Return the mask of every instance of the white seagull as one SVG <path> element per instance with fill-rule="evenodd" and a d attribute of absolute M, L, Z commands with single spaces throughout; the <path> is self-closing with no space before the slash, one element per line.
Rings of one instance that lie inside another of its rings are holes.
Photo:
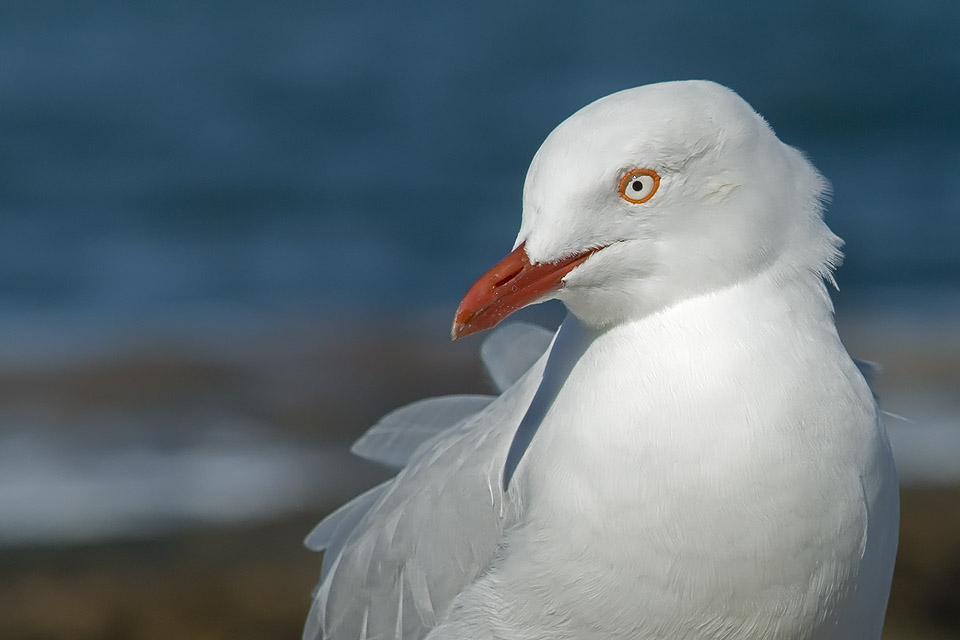
<path fill-rule="evenodd" d="M 428 399 L 390 413 L 354 445 L 358 454 L 402 469 L 396 477 L 353 500 L 321 522 L 307 538 L 308 547 L 327 550 L 321 579 L 304 633 L 306 639 L 490 640 L 623 639 L 851 640 L 880 638 L 890 586 L 898 532 L 898 486 L 888 440 L 869 386 L 838 338 L 827 288 L 842 244 L 821 219 L 828 184 L 799 151 L 781 142 L 763 119 L 735 93 L 709 81 L 683 81 L 644 86 L 609 95 L 576 112 L 550 134 L 532 161 L 524 187 L 522 225 L 513 251 L 470 289 L 455 316 L 454 338 L 492 327 L 518 308 L 555 297 L 570 311 L 555 336 L 528 326 L 505 326 L 484 345 L 483 357 L 502 394 Z"/>

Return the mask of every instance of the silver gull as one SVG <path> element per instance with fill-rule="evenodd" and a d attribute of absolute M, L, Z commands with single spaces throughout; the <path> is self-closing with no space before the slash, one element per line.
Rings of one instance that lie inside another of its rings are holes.
<path fill-rule="evenodd" d="M 559 298 L 570 313 L 555 335 L 524 325 L 499 328 L 483 349 L 484 360 L 500 392 L 498 396 L 457 396 L 421 401 L 390 414 L 354 445 L 356 453 L 401 469 L 396 477 L 360 496 L 322 521 L 307 539 L 308 546 L 327 552 L 303 638 L 468 640 L 629 639 L 847 640 L 880 638 L 892 573 L 898 530 L 898 487 L 888 441 L 870 387 L 838 338 L 826 284 L 840 258 L 840 242 L 821 219 L 827 183 L 801 153 L 779 141 L 766 122 L 732 91 L 711 82 L 691 81 L 648 85 L 610 95 L 580 110 L 552 131 L 532 161 L 524 188 L 522 225 L 513 251 L 469 290 L 455 316 L 454 338 L 489 329 L 524 305 Z"/>

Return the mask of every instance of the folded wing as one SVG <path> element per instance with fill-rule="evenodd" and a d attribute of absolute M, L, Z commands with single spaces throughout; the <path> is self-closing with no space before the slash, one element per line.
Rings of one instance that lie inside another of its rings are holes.
<path fill-rule="evenodd" d="M 363 457 L 397 468 L 405 466 L 396 477 L 364 493 L 325 518 L 308 536 L 305 544 L 313 550 L 326 550 L 322 575 L 304 631 L 304 640 L 379 639 L 415 640 L 421 638 L 442 619 L 454 597 L 482 571 L 494 555 L 503 530 L 516 520 L 518 506 L 501 484 L 503 466 L 513 434 L 539 384 L 544 363 L 541 358 L 553 334 L 533 325 L 513 324 L 496 331 L 483 345 L 482 356 L 490 378 L 503 393 L 499 396 L 451 396 L 420 401 L 389 413 L 355 444 L 352 450 Z"/>

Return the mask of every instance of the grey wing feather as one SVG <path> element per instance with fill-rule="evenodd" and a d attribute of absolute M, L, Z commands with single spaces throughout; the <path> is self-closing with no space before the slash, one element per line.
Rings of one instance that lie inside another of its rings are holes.
<path fill-rule="evenodd" d="M 853 357 L 853 362 L 867 383 L 875 400 L 879 402 L 879 398 L 875 389 L 875 384 L 883 372 L 883 366 L 876 362 L 857 359 Z M 881 413 L 888 414 L 886 411 L 881 411 Z M 899 418 L 902 416 L 894 416 Z"/>
<path fill-rule="evenodd" d="M 876 362 L 857 359 L 853 358 L 854 363 L 861 373 L 868 384 L 872 386 L 875 381 L 880 377 L 883 372 L 883 366 Z"/>
<path fill-rule="evenodd" d="M 333 524 L 319 526 L 319 532 L 310 536 L 313 545 L 328 541 L 325 572 L 304 631 L 304 640 L 352 640 L 356 638 L 418 640 L 442 620 L 455 596 L 485 568 L 493 556 L 504 528 L 516 520 L 518 507 L 509 492 L 504 492 L 501 485 L 502 468 L 512 436 L 540 381 L 542 361 L 515 385 L 478 412 L 439 432 L 418 447 L 407 465 L 393 480 L 356 500 L 358 505 L 341 508 L 343 528 L 360 513 L 359 521 L 349 527 L 351 532 L 337 554 L 333 554 Z"/>
<path fill-rule="evenodd" d="M 351 452 L 363 458 L 397 469 L 403 468 L 417 448 L 436 434 L 455 425 L 467 417 L 477 413 L 491 403 L 496 396 L 478 395 L 452 395 L 421 400 L 392 411 L 382 418 L 351 446 Z"/>
<path fill-rule="evenodd" d="M 330 571 L 336 567 L 344 546 L 349 540 L 356 526 L 388 488 L 392 480 L 380 484 L 358 496 L 325 517 L 307 536 L 304 541 L 306 547 L 314 551 L 326 551 L 322 565 L 320 581 L 314 591 L 314 602 L 308 615 L 303 635 L 304 640 L 322 637 L 323 611 L 318 605 L 324 603 L 327 597 L 323 593 L 325 580 Z"/>
<path fill-rule="evenodd" d="M 503 325 L 490 335 L 481 346 L 481 358 L 488 373 L 498 391 L 502 392 L 513 384 L 546 352 L 555 333 L 537 325 L 521 322 L 517 322 Z"/>
<path fill-rule="evenodd" d="M 325 517 L 307 536 L 304 541 L 306 547 L 314 551 L 329 550 L 331 555 L 335 555 L 338 540 L 349 535 L 363 516 L 387 489 L 392 480 L 376 486 L 353 499 Z"/>
<path fill-rule="evenodd" d="M 483 409 L 493 400 L 495 396 L 477 395 L 451 395 L 418 401 L 392 411 L 382 418 L 351 446 L 351 452 L 368 460 L 398 469 L 403 468 L 418 447 L 433 436 Z M 486 369 L 498 391 L 502 392 L 522 376 L 548 348 L 553 333 L 541 327 L 526 323 L 511 323 L 498 328 L 484 342 L 481 348 L 481 356 Z"/>

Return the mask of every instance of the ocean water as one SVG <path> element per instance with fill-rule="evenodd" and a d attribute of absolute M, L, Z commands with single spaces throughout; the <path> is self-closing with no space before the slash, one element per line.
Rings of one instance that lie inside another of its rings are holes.
<path fill-rule="evenodd" d="M 665 79 L 710 78 L 733 87 L 767 117 L 782 139 L 807 151 L 835 186 L 828 221 L 848 243 L 840 303 L 861 293 L 895 290 L 952 298 L 960 281 L 960 5 L 942 0 L 903 5 L 889 0 L 834 3 L 676 2 L 647 7 L 565 2 L 463 4 L 299 1 L 95 2 L 6 3 L 0 14 L 0 327 L 20 327 L 119 326 L 176 319 L 217 325 L 251 314 L 318 313 L 337 316 L 378 307 L 408 312 L 425 306 L 452 309 L 476 276 L 509 248 L 519 224 L 519 197 L 526 166 L 545 135 L 576 108 L 617 89 Z"/>
<path fill-rule="evenodd" d="M 342 326 L 356 319 L 437 317 L 440 332 L 468 285 L 510 247 L 520 221 L 520 194 L 527 165 L 547 133 L 574 110 L 612 91 L 665 79 L 708 78 L 732 87 L 766 117 L 783 140 L 805 150 L 835 187 L 827 221 L 847 242 L 837 301 L 840 311 L 893 319 L 901 335 L 924 331 L 931 321 L 952 350 L 960 341 L 960 34 L 960 4 L 944 0 L 765 3 L 743 1 L 614 4 L 553 1 L 472 3 L 210 0 L 155 3 L 142 0 L 47 1 L 0 4 L 0 373 L 67 366 L 77 353 L 149 350 L 157 335 L 186 334 L 203 343 L 241 344 L 247 327 L 315 317 L 319 326 Z M 47 419 L 49 410 L 18 406 L 0 414 L 38 416 L 39 422 L 0 419 L 0 505 L 5 516 L 0 545 L 143 533 L 176 523 L 266 517 L 344 491 L 342 454 L 270 441 L 270 424 L 252 436 L 239 425 L 204 424 L 173 448 L 156 446 L 157 419 L 123 415 L 117 430 Z M 929 452 L 958 451 L 956 393 L 939 381 L 935 398 L 916 409 L 939 436 L 917 449 L 911 432 L 898 425 L 896 440 L 921 482 Z M 955 456 L 942 456 L 935 477 L 956 480 Z"/>

